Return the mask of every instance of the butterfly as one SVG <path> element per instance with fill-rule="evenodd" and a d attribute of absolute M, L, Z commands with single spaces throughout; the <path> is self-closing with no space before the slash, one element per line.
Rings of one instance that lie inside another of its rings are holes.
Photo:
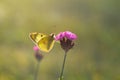
<path fill-rule="evenodd" d="M 51 33 L 53 34 L 47 35 L 43 33 L 33 32 L 31 34 L 30 32 L 30 36 L 29 34 L 31 40 L 38 46 L 41 51 L 46 52 L 51 52 L 49 51 L 53 48 L 55 40 L 54 39 L 55 34 Z"/>

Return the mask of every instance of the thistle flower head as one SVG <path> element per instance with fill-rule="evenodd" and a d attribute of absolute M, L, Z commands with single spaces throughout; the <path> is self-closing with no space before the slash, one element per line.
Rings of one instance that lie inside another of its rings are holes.
<path fill-rule="evenodd" d="M 55 40 L 63 40 L 61 39 L 66 38 L 70 40 L 74 40 L 78 38 L 77 37 L 76 34 L 73 33 L 69 31 L 64 31 L 66 32 L 60 32 L 55 38 Z"/>
<path fill-rule="evenodd" d="M 34 46 L 33 49 L 35 51 L 39 51 L 39 48 L 36 46 Z"/>
<path fill-rule="evenodd" d="M 58 40 L 62 40 L 65 36 L 64 32 L 61 32 L 56 36 L 55 37 L 56 42 Z"/>
<path fill-rule="evenodd" d="M 33 49 L 35 52 L 35 56 L 36 60 L 40 61 L 43 57 L 43 56 L 39 51 L 39 50 L 38 46 L 34 46 Z"/>
<path fill-rule="evenodd" d="M 76 34 L 73 33 L 69 31 L 64 31 L 66 32 L 60 32 L 55 38 L 56 41 L 60 41 L 61 46 L 65 51 L 66 52 L 74 46 L 74 41 L 72 41 L 77 39 L 77 38 Z"/>

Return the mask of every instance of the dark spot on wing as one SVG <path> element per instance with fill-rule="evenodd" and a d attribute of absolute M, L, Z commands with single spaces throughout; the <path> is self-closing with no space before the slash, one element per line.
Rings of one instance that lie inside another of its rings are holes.
<path fill-rule="evenodd" d="M 43 35 L 40 36 L 43 37 Z"/>

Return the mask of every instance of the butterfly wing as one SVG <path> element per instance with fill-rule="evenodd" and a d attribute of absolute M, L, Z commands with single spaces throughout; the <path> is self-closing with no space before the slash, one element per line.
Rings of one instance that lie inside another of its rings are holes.
<path fill-rule="evenodd" d="M 42 33 L 34 32 L 32 33 L 30 33 L 30 37 L 35 44 L 37 44 L 43 37 L 48 36 Z"/>
<path fill-rule="evenodd" d="M 38 43 L 38 47 L 39 47 L 41 51 L 48 52 L 53 48 L 55 40 L 54 39 L 54 34 L 50 35 L 49 35 L 42 38 Z"/>

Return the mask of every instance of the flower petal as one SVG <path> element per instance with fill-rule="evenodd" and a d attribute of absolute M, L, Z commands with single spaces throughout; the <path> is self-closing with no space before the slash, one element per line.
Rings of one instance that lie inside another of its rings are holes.
<path fill-rule="evenodd" d="M 65 31 L 64 33 L 66 38 L 70 39 L 68 40 L 73 40 L 77 39 L 77 38 L 76 34 L 73 33 L 69 31 Z"/>
<path fill-rule="evenodd" d="M 39 51 L 38 45 L 37 47 L 36 44 L 33 48 L 34 51 Z"/>
<path fill-rule="evenodd" d="M 66 37 L 65 36 L 63 32 L 60 32 L 56 37 L 55 35 L 55 40 L 60 40 L 64 38 L 62 37 Z"/>

